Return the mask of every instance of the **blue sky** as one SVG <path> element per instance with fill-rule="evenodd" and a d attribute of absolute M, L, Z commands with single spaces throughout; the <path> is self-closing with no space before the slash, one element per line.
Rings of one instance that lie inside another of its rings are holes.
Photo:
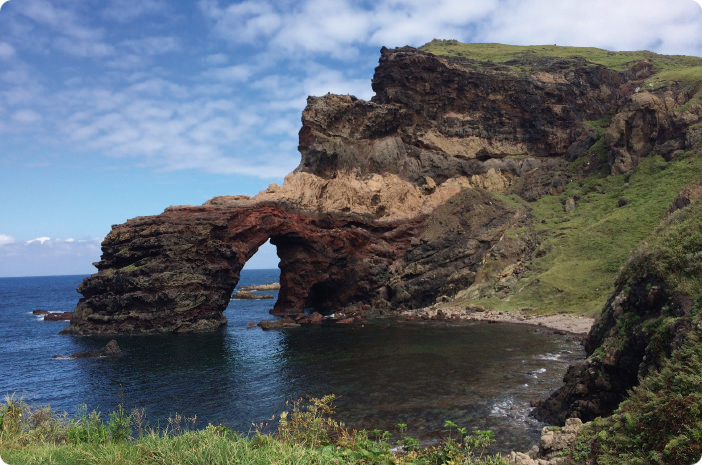
<path fill-rule="evenodd" d="M 702 8 L 692 0 L 433 0 L 222 1 L 114 0 L 0 0 L 0 276 L 93 273 L 92 262 L 99 260 L 99 243 L 113 225 L 135 216 L 158 214 L 171 204 L 200 204 L 217 194 L 255 194 L 273 182 L 282 183 L 283 176 L 298 165 L 297 136 L 306 96 L 339 93 L 371 98 L 370 81 L 382 46 L 421 45 L 435 38 L 477 42 L 595 46 L 615 50 L 650 50 L 662 53 L 702 55 Z M 275 267 L 278 262 L 270 245 L 251 267 Z"/>

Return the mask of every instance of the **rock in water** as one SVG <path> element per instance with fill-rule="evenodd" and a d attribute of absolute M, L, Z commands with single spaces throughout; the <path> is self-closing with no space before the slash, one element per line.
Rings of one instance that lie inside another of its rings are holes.
<path fill-rule="evenodd" d="M 272 299 L 275 297 L 270 294 L 258 294 L 244 290 L 240 290 L 232 295 L 231 299 L 251 300 Z"/>
<path fill-rule="evenodd" d="M 78 359 L 79 358 L 89 358 L 112 357 L 117 357 L 122 355 L 122 352 L 116 340 L 112 339 L 103 348 L 90 351 L 82 352 L 78 352 L 71 355 L 70 358 Z"/>
<path fill-rule="evenodd" d="M 44 321 L 70 321 L 73 316 L 73 312 L 50 312 L 44 315 Z"/>

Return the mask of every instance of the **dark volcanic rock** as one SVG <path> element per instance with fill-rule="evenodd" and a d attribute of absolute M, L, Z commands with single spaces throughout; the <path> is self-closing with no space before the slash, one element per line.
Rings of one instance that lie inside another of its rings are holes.
<path fill-rule="evenodd" d="M 289 211 L 284 206 L 259 204 L 254 208 L 195 207 L 170 209 L 158 216 L 137 218 L 114 227 L 103 243 L 103 254 L 98 273 L 86 279 L 78 289 L 83 295 L 77 306 L 71 324 L 62 332 L 72 334 L 105 334 L 209 331 L 227 322 L 222 313 L 226 307 L 244 264 L 267 239 L 276 245 L 281 259 L 281 289 L 272 314 L 297 314 L 308 308 L 316 308 L 324 312 L 373 297 L 384 284 L 390 264 L 405 253 L 412 237 L 418 234 L 422 221 L 377 223 L 372 218 L 349 214 L 320 214 Z"/>

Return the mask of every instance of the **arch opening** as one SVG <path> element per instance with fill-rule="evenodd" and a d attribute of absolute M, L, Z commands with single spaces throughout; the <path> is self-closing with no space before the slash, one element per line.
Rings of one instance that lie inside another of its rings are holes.
<path fill-rule="evenodd" d="M 251 270 L 272 269 L 279 268 L 280 259 L 277 252 L 277 247 L 271 243 L 270 239 L 267 239 L 263 244 L 259 246 L 251 258 L 247 260 L 242 269 L 243 270 Z"/>
<path fill-rule="evenodd" d="M 237 274 L 237 280 L 231 294 L 231 301 L 264 300 L 272 304 L 277 302 L 279 296 L 280 282 L 279 258 L 276 247 L 267 238 L 260 246 L 251 249 L 250 255 Z"/>

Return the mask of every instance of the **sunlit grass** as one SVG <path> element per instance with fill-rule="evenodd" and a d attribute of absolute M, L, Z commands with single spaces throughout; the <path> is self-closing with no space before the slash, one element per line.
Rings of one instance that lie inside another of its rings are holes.
<path fill-rule="evenodd" d="M 223 426 L 210 425 L 201 430 L 183 429 L 180 420 L 169 419 L 169 428 L 142 430 L 141 416 L 134 412 L 126 417 L 120 407 L 108 415 L 109 421 L 103 422 L 100 415 L 94 412 L 82 414 L 76 418 L 53 414 L 50 409 L 32 408 L 20 400 L 8 398 L 0 406 L 0 456 L 10 464 L 45 465 L 115 465 L 138 464 L 153 465 L 180 464 L 191 465 L 272 464 L 289 465 L 366 464 L 429 465 L 433 464 L 508 465 L 500 455 L 485 455 L 485 449 L 495 441 L 491 431 L 471 431 L 446 420 L 447 434 L 442 442 L 421 448 L 418 440 L 403 435 L 408 425 L 398 424 L 399 438 L 393 440 L 393 434 L 387 431 L 350 430 L 334 419 L 333 394 L 304 403 L 296 402 L 290 404 L 290 412 L 281 412 L 275 431 L 263 434 L 259 427 L 250 435 L 238 434 Z M 136 438 L 115 433 L 140 431 Z"/>
<path fill-rule="evenodd" d="M 437 55 L 459 57 L 480 61 L 489 61 L 497 63 L 506 63 L 513 60 L 523 60 L 533 57 L 542 57 L 563 58 L 582 57 L 592 63 L 602 65 L 620 71 L 626 70 L 633 61 L 650 60 L 659 71 L 669 70 L 674 71 L 682 68 L 702 66 L 702 58 L 682 55 L 661 55 L 648 51 L 623 51 L 617 52 L 591 47 L 583 47 L 561 46 L 549 44 L 528 46 L 520 46 L 491 43 L 479 43 L 467 44 L 452 40 L 435 40 L 422 46 L 421 50 Z"/>
<path fill-rule="evenodd" d="M 529 208 L 534 216 L 533 234 L 540 242 L 539 248 L 520 282 L 517 291 L 505 297 L 481 299 L 472 303 L 500 310 L 517 310 L 530 307 L 542 313 L 570 313 L 594 316 L 599 312 L 613 288 L 616 277 L 632 251 L 651 234 L 663 218 L 671 203 L 683 188 L 702 178 L 702 157 L 686 154 L 668 163 L 659 157 L 647 157 L 631 174 L 614 176 L 595 175 L 570 184 L 562 195 L 546 196 L 533 203 L 522 202 L 523 208 Z M 567 198 L 578 198 L 575 208 L 569 212 L 564 211 L 564 204 Z M 629 202 L 620 208 L 617 201 L 623 197 Z"/>

